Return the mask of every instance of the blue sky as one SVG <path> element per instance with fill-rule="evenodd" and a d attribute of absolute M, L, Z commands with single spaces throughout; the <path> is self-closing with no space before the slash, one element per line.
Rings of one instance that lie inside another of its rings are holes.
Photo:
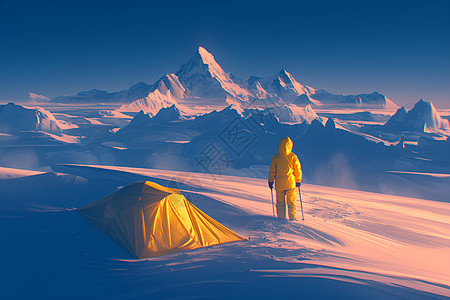
<path fill-rule="evenodd" d="M 438 108 L 450 107 L 450 1 L 203 1 L 42 1 L 0 0 L 0 100 L 24 100 L 28 91 L 51 97 L 73 94 L 94 88 L 111 91 L 121 90 L 141 81 L 152 83 L 165 73 L 176 72 L 181 64 L 187 62 L 199 45 L 210 51 L 225 70 L 241 78 L 251 75 L 266 76 L 285 68 L 301 83 L 340 94 L 351 94 L 378 91 L 400 104 L 409 107 L 421 98 L 433 101 Z"/>

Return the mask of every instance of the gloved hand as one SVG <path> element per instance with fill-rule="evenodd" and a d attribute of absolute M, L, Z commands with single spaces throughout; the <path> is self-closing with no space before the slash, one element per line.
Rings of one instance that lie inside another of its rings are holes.
<path fill-rule="evenodd" d="M 296 187 L 300 187 L 301 186 L 301 182 L 296 182 Z"/>
<path fill-rule="evenodd" d="M 272 182 L 268 182 L 268 185 L 270 189 L 273 189 L 274 185 L 274 183 Z"/>

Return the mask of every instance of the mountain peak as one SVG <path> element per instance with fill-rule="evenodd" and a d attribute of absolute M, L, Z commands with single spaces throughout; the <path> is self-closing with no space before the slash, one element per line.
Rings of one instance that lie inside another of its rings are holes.
<path fill-rule="evenodd" d="M 289 72 L 284 69 L 282 69 L 276 76 L 275 80 L 273 81 L 272 85 L 278 95 L 293 96 L 298 96 L 304 94 L 308 95 L 315 94 L 316 90 L 308 86 L 299 83 L 295 79 Z"/>
<path fill-rule="evenodd" d="M 436 110 L 432 102 L 430 101 L 426 101 L 422 99 L 420 99 L 414 106 L 410 111 L 412 111 L 416 114 L 432 114 L 434 115 Z"/>
<path fill-rule="evenodd" d="M 47 102 L 51 101 L 51 99 L 45 96 L 36 94 L 31 92 L 28 92 L 30 100 L 28 101 L 33 102 Z"/>
<path fill-rule="evenodd" d="M 177 76 L 181 78 L 185 77 L 189 77 L 194 74 L 201 74 L 203 75 L 209 73 L 213 73 L 212 70 L 218 70 L 224 72 L 220 67 L 215 60 L 213 55 L 207 51 L 204 47 L 199 46 L 198 50 L 197 50 L 192 58 L 186 64 L 182 65 L 180 69 L 176 74 Z"/>
<path fill-rule="evenodd" d="M 391 116 L 391 117 L 385 124 L 385 125 L 390 126 L 398 126 L 406 122 L 406 117 L 407 113 L 405 107 L 403 106 L 397 110 L 395 114 Z"/>
<path fill-rule="evenodd" d="M 131 87 L 134 87 L 143 86 L 147 85 L 145 82 L 141 81 L 142 82 L 139 82 L 136 84 Z"/>
<path fill-rule="evenodd" d="M 279 76 L 288 76 L 292 75 L 288 72 L 287 71 L 287 70 L 283 68 L 284 69 L 281 69 L 280 73 L 279 71 Z"/>
<path fill-rule="evenodd" d="M 183 119 L 179 109 L 177 108 L 175 104 L 171 105 L 173 106 L 167 107 L 162 107 L 159 111 L 151 120 L 153 122 L 160 123 L 164 123 L 177 120 Z"/>
<path fill-rule="evenodd" d="M 216 61 L 213 55 L 209 52 L 203 47 L 200 45 L 197 51 L 192 58 L 184 67 L 185 71 L 194 71 L 202 73 L 209 72 L 212 76 L 216 73 L 225 73 L 218 63 Z M 183 73 L 181 69 L 177 74 L 179 76 Z"/>
<path fill-rule="evenodd" d="M 336 125 L 334 120 L 332 119 L 334 118 L 328 118 L 328 119 L 325 125 L 325 128 L 329 130 L 334 130 L 336 129 Z"/>
<path fill-rule="evenodd" d="M 203 47 L 201 46 L 199 46 L 197 53 L 198 51 L 198 53 L 203 59 L 208 61 L 213 60 L 215 61 L 214 56 Z"/>
<path fill-rule="evenodd" d="M 221 98 L 226 99 L 227 94 L 233 98 L 242 99 L 249 96 L 249 92 L 244 89 L 234 82 L 229 73 L 226 73 L 216 61 L 213 55 L 207 51 L 204 47 L 199 46 L 198 50 L 187 64 L 182 65 L 180 69 L 176 74 L 181 82 L 190 92 L 191 96 L 198 97 Z"/>
<path fill-rule="evenodd" d="M 287 83 L 292 83 L 296 82 L 296 81 L 290 73 L 284 69 L 282 69 L 278 74 L 278 78 L 284 82 L 284 83 L 289 84 Z"/>

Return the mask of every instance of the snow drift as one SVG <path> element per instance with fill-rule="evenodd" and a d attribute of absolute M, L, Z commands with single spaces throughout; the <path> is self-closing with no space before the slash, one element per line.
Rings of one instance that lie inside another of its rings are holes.
<path fill-rule="evenodd" d="M 31 109 L 13 103 L 9 103 L 6 105 L 0 105 L 0 132 L 7 132 L 30 131 L 42 131 L 55 134 L 61 134 L 62 130 L 60 124 L 50 112 L 40 108 Z"/>
<path fill-rule="evenodd" d="M 360 299 L 362 294 L 366 299 L 447 299 L 450 295 L 448 272 L 449 230 L 449 204 L 412 198 L 400 197 L 306 184 L 302 185 L 305 221 L 287 222 L 273 218 L 267 179 L 230 176 L 210 176 L 209 174 L 111 166 L 55 165 L 54 170 L 65 174 L 49 173 L 0 181 L 1 192 L 0 225 L 3 229 L 0 255 L 4 257 L 1 295 L 7 299 L 43 298 L 47 299 L 103 297 L 114 299 L 137 298 L 274 299 L 295 297 L 301 295 L 309 299 Z M 178 187 L 187 200 L 235 232 L 250 237 L 247 241 L 176 253 L 149 259 L 134 259 L 110 239 L 88 225 L 74 210 L 102 197 L 135 180 L 151 180 L 163 185 Z M 82 287 L 74 289 L 74 283 Z M 297 288 L 294 292 L 287 286 Z"/>

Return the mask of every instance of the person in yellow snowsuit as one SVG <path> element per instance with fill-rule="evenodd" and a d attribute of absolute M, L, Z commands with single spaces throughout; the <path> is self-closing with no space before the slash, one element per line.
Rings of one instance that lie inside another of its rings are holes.
<path fill-rule="evenodd" d="M 273 189 L 275 180 L 277 214 L 278 218 L 286 219 L 286 203 L 288 208 L 288 215 L 290 220 L 296 220 L 296 200 L 297 196 L 296 187 L 300 187 L 302 176 L 301 165 L 297 156 L 293 152 L 292 154 L 293 143 L 289 137 L 281 139 L 278 146 L 278 153 L 272 157 L 270 168 L 268 182 L 269 187 Z"/>

